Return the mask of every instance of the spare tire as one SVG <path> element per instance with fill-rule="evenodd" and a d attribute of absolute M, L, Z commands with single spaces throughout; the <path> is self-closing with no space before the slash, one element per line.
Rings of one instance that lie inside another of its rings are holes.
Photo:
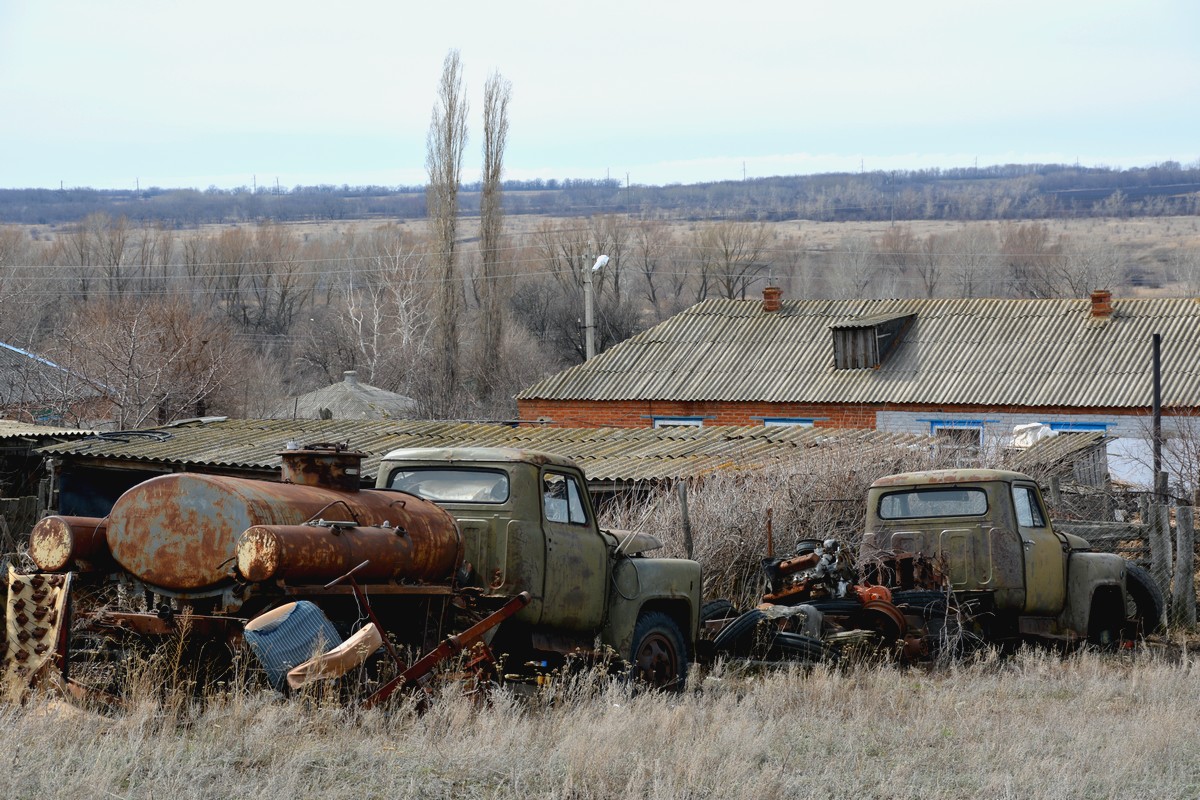
<path fill-rule="evenodd" d="M 717 651 L 735 654 L 744 654 L 750 651 L 755 643 L 754 638 L 758 625 L 766 619 L 766 615 L 758 609 L 753 609 L 736 618 L 722 629 L 715 637 L 714 642 Z"/>
<path fill-rule="evenodd" d="M 1136 621 L 1139 635 L 1145 635 L 1156 632 L 1163 624 L 1166 605 L 1164 596 L 1159 586 L 1148 570 L 1130 562 L 1126 562 L 1126 593 L 1129 600 L 1126 611 L 1128 617 Z"/>
<path fill-rule="evenodd" d="M 725 619 L 738 616 L 739 614 L 730 600 L 721 598 L 708 601 L 702 604 L 700 612 L 700 620 L 702 629 L 705 622 L 720 619 Z"/>
<path fill-rule="evenodd" d="M 801 634 L 786 632 L 779 632 L 772 640 L 767 655 L 768 659 L 775 658 L 782 660 L 813 662 L 828 661 L 838 661 L 838 654 L 824 644 L 821 640 Z"/>
<path fill-rule="evenodd" d="M 948 595 L 946 591 L 938 590 L 918 590 L 898 590 L 892 593 L 892 601 L 894 605 L 901 609 L 928 619 L 934 616 L 945 616 L 948 606 Z"/>

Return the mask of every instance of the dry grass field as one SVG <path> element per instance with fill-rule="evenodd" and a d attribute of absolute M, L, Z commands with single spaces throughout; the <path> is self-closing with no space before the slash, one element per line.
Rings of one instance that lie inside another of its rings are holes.
<path fill-rule="evenodd" d="M 1117 248 L 1127 260 L 1155 273 L 1177 252 L 1200 250 L 1200 217 L 1182 216 L 1178 217 L 1158 217 L 1050 219 L 1044 221 L 1052 237 L 1061 236 Z M 894 225 L 886 221 L 868 222 L 832 222 L 795 220 L 766 224 L 774 231 L 775 250 L 797 252 L 824 252 L 837 249 L 847 237 L 862 236 L 874 239 Z M 315 239 L 333 242 L 349 231 L 365 231 L 387 223 L 383 219 L 286 223 L 287 227 L 306 241 Z M 587 226 L 586 218 L 551 217 L 536 215 L 509 215 L 504 219 L 505 233 L 518 246 L 534 244 L 535 231 L 544 226 Z M 1023 221 L 917 221 L 899 221 L 893 224 L 907 227 L 920 239 L 934 233 L 942 235 L 970 228 L 990 228 L 995 231 L 1008 224 L 1018 224 Z M 703 223 L 668 219 L 662 221 L 667 233 L 683 241 Z M 37 241 L 46 242 L 61 234 L 63 229 L 55 226 L 26 226 Z M 468 246 L 477 235 L 478 221 L 465 216 L 459 223 L 460 235 Z M 398 223 L 418 237 L 426 233 L 426 220 L 402 220 Z M 176 237 L 216 233 L 230 225 L 203 225 L 196 231 L 182 231 Z"/>
<path fill-rule="evenodd" d="M 1179 798 L 1200 796 L 1200 684 L 1195 657 L 1169 653 L 1108 656 L 1084 651 L 1064 658 L 1044 651 L 1024 650 L 1007 659 L 989 655 L 973 663 L 926 671 L 877 666 L 740 674 L 721 664 L 682 695 L 632 693 L 621 683 L 588 678 L 555 683 L 526 697 L 498 689 L 487 706 L 447 691 L 422 715 L 406 700 L 386 710 L 370 711 L 243 690 L 212 694 L 203 705 L 144 698 L 125 711 L 102 714 L 51 701 L 0 707 L 6 746 L 0 785 L 7 797 L 152 798 L 464 798 L 921 798 Z"/>

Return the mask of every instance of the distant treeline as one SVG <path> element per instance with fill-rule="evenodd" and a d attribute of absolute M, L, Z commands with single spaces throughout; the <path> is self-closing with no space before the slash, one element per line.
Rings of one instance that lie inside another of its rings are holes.
<path fill-rule="evenodd" d="M 1003 165 L 974 168 L 784 176 L 688 185 L 630 186 L 613 179 L 511 180 L 504 183 L 506 213 L 571 216 L 616 213 L 698 220 L 957 220 L 1200 214 L 1200 162 L 1185 167 L 1170 161 L 1153 166 L 1123 170 L 1063 165 Z M 0 189 L 0 223 L 69 225 L 95 212 L 174 227 L 272 220 L 278 222 L 365 219 L 419 219 L 427 214 L 423 186 L 343 186 L 337 185 L 194 190 L 151 188 L 135 191 L 71 189 Z M 463 214 L 478 213 L 478 184 L 466 184 L 459 196 Z"/>

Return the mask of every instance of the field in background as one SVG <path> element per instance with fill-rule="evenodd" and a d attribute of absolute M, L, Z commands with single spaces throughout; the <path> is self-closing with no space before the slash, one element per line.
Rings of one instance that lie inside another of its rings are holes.
<path fill-rule="evenodd" d="M 1085 651 L 1062 659 L 1042 650 L 934 671 L 881 666 L 741 675 L 721 666 L 685 695 L 631 694 L 621 684 L 559 680 L 525 698 L 500 690 L 486 707 L 448 691 L 422 716 L 410 704 L 366 713 L 308 699 L 238 691 L 213 696 L 203 705 L 181 705 L 176 698 L 144 697 L 127 711 L 104 716 L 56 702 L 0 707 L 7 757 L 0 783 L 11 797 L 228 798 L 547 798 L 921 798 L 1101 798 L 1194 797 L 1200 794 L 1200 739 L 1195 735 L 1200 689 L 1195 658 L 1177 654 L 1104 656 Z"/>
<path fill-rule="evenodd" d="M 1174 255 L 1187 251 L 1200 251 L 1200 216 L 1057 219 L 1038 220 L 1047 226 L 1053 237 L 1060 235 L 1114 247 L 1122 253 L 1127 263 L 1139 266 L 1151 277 L 1168 284 L 1164 270 Z M 1018 224 L 1023 221 L 943 221 L 937 220 L 844 222 L 794 221 L 764 223 L 776 234 L 773 249 L 780 251 L 822 253 L 836 250 L 845 238 L 854 236 L 877 237 L 893 226 L 908 227 L 917 238 L 980 227 L 998 230 L 1004 225 Z M 387 223 L 379 220 L 288 222 L 284 226 L 306 239 L 319 239 L 332 242 L 349 231 L 365 232 Z M 518 246 L 534 246 L 534 233 L 541 226 L 569 226 L 574 219 L 586 228 L 586 218 L 530 215 L 509 215 L 504 219 L 505 233 Z M 667 231 L 684 240 L 705 222 L 662 220 Z M 478 219 L 464 216 L 459 223 L 460 237 L 465 244 L 472 245 L 477 238 Z M 48 241 L 67 228 L 60 226 L 37 225 L 26 227 L 37 240 Z M 181 229 L 176 236 L 185 237 L 197 233 L 215 233 L 236 225 L 203 225 L 196 229 Z M 399 220 L 395 223 L 417 236 L 426 235 L 425 220 Z M 1170 285 L 1157 288 L 1138 287 L 1135 295 L 1170 294 Z"/>

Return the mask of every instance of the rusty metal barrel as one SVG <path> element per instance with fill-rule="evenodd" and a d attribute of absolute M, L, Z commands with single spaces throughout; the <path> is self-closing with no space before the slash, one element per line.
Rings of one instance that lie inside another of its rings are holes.
<path fill-rule="evenodd" d="M 30 535 L 29 554 L 39 569 L 51 572 L 68 571 L 89 571 L 111 563 L 111 556 L 107 542 L 107 524 L 104 518 L 58 515 L 44 517 L 36 523 Z"/>
<path fill-rule="evenodd" d="M 179 473 L 153 478 L 130 489 L 118 499 L 108 517 L 107 541 L 113 557 L 120 565 L 150 586 L 180 592 L 203 590 L 233 580 L 238 542 L 244 532 L 255 526 L 292 526 L 319 519 L 352 523 L 359 526 L 402 528 L 414 536 L 429 534 L 458 558 L 462 546 L 456 523 L 443 508 L 410 495 L 374 490 L 359 491 L 190 473 Z M 445 565 L 448 559 L 443 555 L 435 563 Z M 441 577 L 449 579 L 453 566 Z"/>
<path fill-rule="evenodd" d="M 442 580 L 453 573 L 459 561 L 459 540 L 453 529 L 425 526 L 413 529 L 371 526 L 345 528 L 334 526 L 292 525 L 260 525 L 248 528 L 238 544 L 237 561 L 239 573 L 251 582 L 282 578 L 290 583 L 324 583 L 346 573 L 360 563 L 370 562 L 355 575 L 361 583 L 399 581 L 431 582 Z"/>

